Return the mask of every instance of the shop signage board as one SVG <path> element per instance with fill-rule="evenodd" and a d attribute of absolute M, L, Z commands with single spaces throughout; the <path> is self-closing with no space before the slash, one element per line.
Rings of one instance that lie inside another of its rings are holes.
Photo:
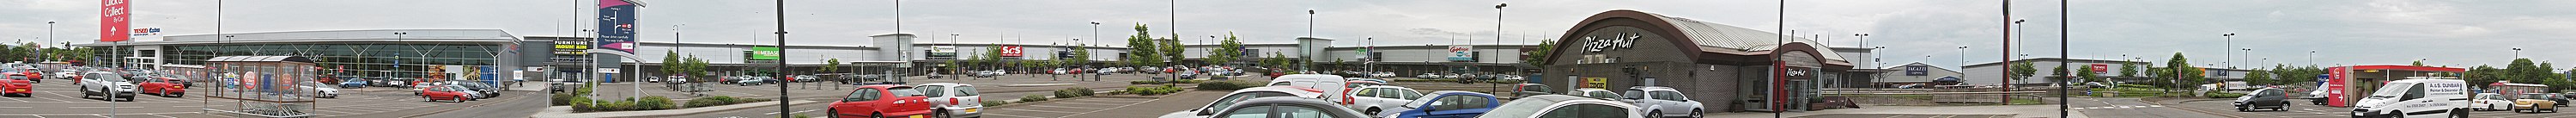
<path fill-rule="evenodd" d="M 781 55 L 781 49 L 777 47 L 769 46 L 756 46 L 752 48 L 753 55 L 751 56 L 751 60 L 776 60 L 780 59 Z"/>
<path fill-rule="evenodd" d="M 1449 46 L 1448 50 L 1451 53 L 1449 57 L 1447 57 L 1448 60 L 1454 62 L 1471 62 L 1476 61 L 1474 57 L 1475 56 L 1473 51 L 1472 46 L 1458 45 L 1460 46 Z"/>
<path fill-rule="evenodd" d="M 1019 57 L 1023 56 L 1022 46 L 1001 46 L 1000 53 L 999 55 L 1003 57 Z"/>

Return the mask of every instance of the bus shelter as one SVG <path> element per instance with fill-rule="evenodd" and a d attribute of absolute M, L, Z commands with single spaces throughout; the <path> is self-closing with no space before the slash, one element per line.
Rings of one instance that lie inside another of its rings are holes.
<path fill-rule="evenodd" d="M 2324 79 L 2324 87 L 2327 91 L 2327 106 L 2338 107 L 2348 107 L 2354 102 L 2359 101 L 2359 97 L 2377 89 L 2382 84 L 2390 81 L 2414 78 L 2431 79 L 2458 79 L 2458 74 L 2463 73 L 2467 69 L 2457 68 L 2399 65 L 2359 65 L 2357 66 L 2350 66 L 2330 67 L 2325 69 L 2327 72 Z"/>
<path fill-rule="evenodd" d="M 307 111 L 316 104 L 314 96 L 322 94 L 308 86 L 324 86 L 313 82 L 317 76 L 314 62 L 304 57 L 292 56 L 224 56 L 206 59 L 209 76 L 216 80 L 221 90 L 203 94 L 206 99 L 200 109 L 211 111 L 217 111 L 257 117 L 312 117 L 316 115 Z M 209 107 L 217 104 L 230 104 L 223 107 Z"/>

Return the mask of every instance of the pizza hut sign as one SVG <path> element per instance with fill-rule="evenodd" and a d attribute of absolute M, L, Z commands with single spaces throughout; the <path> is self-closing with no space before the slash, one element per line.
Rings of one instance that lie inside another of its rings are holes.
<path fill-rule="evenodd" d="M 1632 48 L 1635 40 L 1643 37 L 1633 33 L 1615 33 L 1607 36 L 1590 36 L 1584 37 L 1582 38 L 1588 42 L 1584 45 L 1587 52 L 1598 52 L 1612 50 Z"/>

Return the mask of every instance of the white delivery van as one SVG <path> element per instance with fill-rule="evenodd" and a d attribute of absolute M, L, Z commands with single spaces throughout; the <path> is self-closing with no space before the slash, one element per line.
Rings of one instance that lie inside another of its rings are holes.
<path fill-rule="evenodd" d="M 1291 75 L 1285 75 L 1272 79 L 1269 86 L 1292 86 L 1320 90 L 1321 93 L 1325 94 L 1323 98 L 1328 101 L 1332 101 L 1337 103 L 1347 101 L 1340 97 L 1344 96 L 1349 79 L 1337 75 L 1319 74 L 1295 74 Z"/>
<path fill-rule="evenodd" d="M 2433 117 L 2441 117 L 2462 118 L 2467 116 L 2469 100 L 2468 84 L 2461 80 L 2451 79 L 2407 79 L 2387 82 L 2376 90 L 2357 102 L 2353 110 L 2352 115 L 2357 118 L 2414 117 L 2418 118 Z"/>

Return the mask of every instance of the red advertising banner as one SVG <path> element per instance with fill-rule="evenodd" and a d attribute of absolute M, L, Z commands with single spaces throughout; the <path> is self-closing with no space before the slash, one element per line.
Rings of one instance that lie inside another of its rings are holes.
<path fill-rule="evenodd" d="M 2109 69 L 2107 64 L 2097 64 L 2099 63 L 2090 65 L 2091 72 L 2092 71 L 2099 73 L 2097 72 L 2107 72 L 2108 70 Z"/>
<path fill-rule="evenodd" d="M 101 15 L 100 14 L 101 21 L 99 42 L 115 42 L 126 41 L 129 36 L 127 31 L 129 22 L 128 17 L 130 12 L 127 0 L 102 0 Z"/>
<path fill-rule="evenodd" d="M 1021 46 L 1001 46 L 1001 50 L 999 55 L 1005 57 L 1020 57 L 1024 54 Z"/>

